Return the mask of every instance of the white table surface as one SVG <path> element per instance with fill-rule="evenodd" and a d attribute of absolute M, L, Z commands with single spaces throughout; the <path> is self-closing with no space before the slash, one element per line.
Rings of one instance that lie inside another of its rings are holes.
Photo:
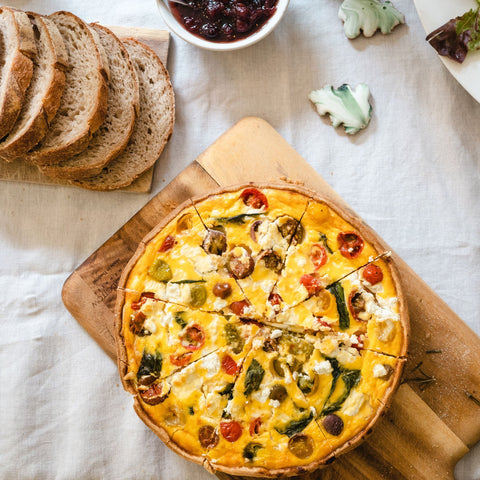
<path fill-rule="evenodd" d="M 405 14 L 407 23 L 386 36 L 379 34 L 370 39 L 347 40 L 337 16 L 340 0 L 293 0 L 284 19 L 271 36 L 247 50 L 220 54 L 196 49 L 173 36 L 168 66 L 176 94 L 177 115 L 174 134 L 157 167 L 152 194 L 99 193 L 70 188 L 9 183 L 0 183 L 0 479 L 212 479 L 209 473 L 175 455 L 133 414 L 131 397 L 122 390 L 115 365 L 66 311 L 60 297 L 63 282 L 74 269 L 225 130 L 245 115 L 257 115 L 269 121 L 296 149 L 475 331 L 480 334 L 480 107 L 449 74 L 429 45 L 411 0 L 394 0 L 395 6 Z M 153 0 L 17 0 L 6 4 L 43 13 L 68 9 L 88 21 L 99 21 L 105 24 L 160 28 L 165 27 Z M 306 98 L 309 92 L 324 85 L 366 82 L 372 90 L 373 118 L 368 129 L 351 138 L 318 116 Z M 457 466 L 456 480 L 480 480 L 480 445 Z"/>

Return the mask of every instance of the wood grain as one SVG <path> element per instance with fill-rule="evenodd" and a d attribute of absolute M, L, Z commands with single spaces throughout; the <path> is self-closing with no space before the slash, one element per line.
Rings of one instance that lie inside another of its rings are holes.
<path fill-rule="evenodd" d="M 396 395 L 391 408 L 366 442 L 325 469 L 302 477 L 302 479 L 389 480 L 452 480 L 455 463 L 480 439 L 480 407 L 468 397 L 467 392 L 480 399 L 480 340 L 462 321 L 397 255 L 392 253 L 399 271 L 411 318 L 411 346 L 403 383 Z M 68 309 L 110 356 L 116 357 L 112 338 L 115 292 L 120 272 L 145 234 L 168 213 L 189 197 L 205 194 L 217 187 L 253 181 L 283 181 L 299 182 L 351 210 L 339 196 L 270 125 L 258 118 L 246 118 L 229 130 L 178 176 L 78 268 L 64 285 L 63 300 Z M 435 379 L 425 388 L 412 381 L 421 370 Z M 233 478 L 223 474 L 217 474 L 222 479 Z M 379 239 L 385 249 L 392 249 Z M 426 353 L 433 350 L 441 353 Z"/>
<path fill-rule="evenodd" d="M 37 167 L 29 164 L 21 159 L 17 159 L 9 163 L 0 161 L 0 181 L 8 181 L 39 184 L 46 185 L 65 185 L 77 188 L 60 179 L 53 179 L 43 175 Z M 114 33 L 121 38 L 134 38 L 144 43 L 154 50 L 165 65 L 167 64 L 170 35 L 168 31 L 162 30 L 131 27 L 113 26 L 108 26 Z M 144 173 L 130 185 L 119 190 L 135 193 L 145 193 L 150 192 L 153 178 L 154 166 Z"/>

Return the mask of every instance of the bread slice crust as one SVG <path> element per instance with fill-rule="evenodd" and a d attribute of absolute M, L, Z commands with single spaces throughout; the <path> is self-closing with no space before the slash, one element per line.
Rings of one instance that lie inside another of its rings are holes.
<path fill-rule="evenodd" d="M 25 93 L 31 81 L 33 73 L 33 59 L 37 53 L 36 48 L 33 29 L 26 13 L 7 7 L 0 7 L 0 28 L 2 43 L 1 47 L 3 59 L 3 65 L 0 76 L 0 138 L 4 138 L 12 129 L 22 108 L 25 98 Z"/>
<path fill-rule="evenodd" d="M 53 119 L 48 132 L 44 139 L 26 155 L 27 160 L 36 165 L 54 164 L 79 153 L 86 149 L 92 135 L 102 124 L 106 116 L 108 92 L 108 65 L 104 64 L 106 56 L 100 43 L 87 24 L 70 12 L 60 11 L 49 16 L 60 32 L 69 56 L 70 67 L 66 74 L 66 79 L 64 93 L 57 114 Z"/>
<path fill-rule="evenodd" d="M 154 165 L 172 134 L 175 115 L 175 106 L 173 90 L 168 73 L 163 64 L 154 51 L 142 43 L 134 39 L 122 39 L 136 69 L 140 87 L 140 113 L 129 142 L 124 151 L 104 168 L 101 173 L 95 176 L 78 180 L 71 180 L 72 184 L 86 189 L 107 191 L 125 187 Z"/>
<path fill-rule="evenodd" d="M 32 80 L 26 94 L 25 102 L 16 123 L 10 133 L 0 144 L 0 158 L 6 161 L 11 161 L 23 155 L 36 145 L 47 133 L 49 126 L 59 107 L 65 83 L 65 71 L 68 66 L 68 56 L 62 39 L 54 23 L 47 18 L 32 12 L 27 12 L 34 31 L 38 54 L 34 67 Z"/>
<path fill-rule="evenodd" d="M 46 175 L 53 178 L 72 179 L 78 179 L 93 176 L 100 173 L 105 166 L 124 150 L 132 134 L 139 107 L 139 89 L 137 76 L 129 55 L 122 42 L 107 28 L 97 24 L 90 25 L 98 34 L 105 50 L 109 52 L 110 63 L 109 64 L 110 74 L 107 115 L 105 121 L 93 136 L 87 149 L 72 158 L 63 161 L 55 165 L 48 165 L 40 167 L 41 171 Z"/>

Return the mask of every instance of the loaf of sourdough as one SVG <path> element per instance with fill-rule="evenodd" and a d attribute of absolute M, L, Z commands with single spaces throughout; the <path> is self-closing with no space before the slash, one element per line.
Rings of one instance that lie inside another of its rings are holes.
<path fill-rule="evenodd" d="M 107 84 L 109 71 L 106 63 L 106 55 L 96 34 L 92 33 L 90 27 L 72 13 L 61 11 L 48 16 L 57 27 L 63 39 L 69 58 L 69 68 L 66 73 L 65 86 L 57 114 L 52 121 L 49 130 L 43 140 L 27 154 L 27 160 L 37 165 L 54 164 L 79 153 L 86 149 L 92 135 L 101 125 L 106 117 L 108 89 Z"/>
<path fill-rule="evenodd" d="M 28 16 L 32 25 L 35 38 L 37 53 L 34 64 L 32 80 L 26 93 L 24 105 L 12 130 L 0 143 L 0 158 L 10 162 L 24 154 L 32 148 L 46 135 L 51 121 L 58 110 L 65 83 L 65 71 L 68 66 L 68 56 L 61 36 L 55 24 L 48 18 L 29 12 Z"/>
<path fill-rule="evenodd" d="M 0 33 L 1 37 L 0 52 L 1 63 L 0 78 L 0 138 L 5 137 L 12 129 L 19 115 L 25 100 L 25 93 L 30 83 L 33 72 L 33 59 L 36 54 L 36 48 L 32 26 L 26 13 L 7 7 L 0 7 Z"/>
<path fill-rule="evenodd" d="M 109 29 L 94 23 L 91 28 L 97 33 L 104 48 L 108 53 L 110 76 L 108 87 L 108 102 L 107 115 L 103 124 L 94 134 L 86 150 L 75 156 L 54 165 L 48 165 L 40 167 L 41 171 L 52 178 L 77 179 L 96 175 L 125 148 L 132 134 L 139 107 L 139 90 L 137 76 L 129 55 L 123 44 Z"/>
<path fill-rule="evenodd" d="M 140 112 L 135 124 L 133 132 L 125 149 L 97 175 L 92 177 L 71 181 L 72 184 L 85 188 L 95 190 L 111 190 L 127 186 L 153 165 L 159 157 L 171 135 L 173 129 L 175 108 L 173 91 L 168 73 L 155 52 L 145 45 L 133 39 L 125 39 L 124 43 L 134 65 L 138 78 L 140 90 Z"/>

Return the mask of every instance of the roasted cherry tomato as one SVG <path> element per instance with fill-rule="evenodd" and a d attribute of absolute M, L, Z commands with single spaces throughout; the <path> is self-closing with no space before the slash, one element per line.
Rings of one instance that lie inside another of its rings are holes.
<path fill-rule="evenodd" d="M 236 315 L 238 316 L 242 316 L 248 308 L 249 307 L 249 303 L 245 300 L 240 300 L 242 301 L 237 301 L 230 304 L 229 307 L 232 312 Z"/>
<path fill-rule="evenodd" d="M 162 394 L 162 386 L 158 384 L 153 384 L 146 390 L 140 392 L 141 397 L 144 402 L 150 405 L 156 405 L 162 402 L 167 398 L 168 394 Z"/>
<path fill-rule="evenodd" d="M 250 436 L 258 435 L 259 434 L 259 430 L 262 423 L 261 418 L 259 417 L 254 419 L 253 419 L 250 424 L 249 430 Z"/>
<path fill-rule="evenodd" d="M 339 233 L 337 237 L 337 241 L 339 246 L 340 253 L 345 257 L 351 259 L 355 258 L 359 256 L 363 249 L 364 245 L 363 239 L 355 232 L 350 231 L 348 232 L 343 232 Z"/>
<path fill-rule="evenodd" d="M 374 264 L 369 264 L 363 269 L 362 276 L 364 279 L 372 285 L 374 285 L 382 281 L 383 279 L 383 273 L 381 269 L 381 268 Z"/>
<path fill-rule="evenodd" d="M 162 252 L 166 252 L 173 248 L 173 247 L 175 243 L 175 239 L 173 236 L 169 235 L 170 236 L 167 236 L 160 247 L 158 251 L 164 253 Z"/>
<path fill-rule="evenodd" d="M 256 209 L 262 209 L 260 208 L 268 209 L 268 201 L 266 197 L 262 192 L 255 188 L 248 188 L 243 190 L 240 196 L 244 203 L 246 205 Z"/>
<path fill-rule="evenodd" d="M 322 281 L 314 276 L 310 274 L 304 274 L 300 279 L 300 283 L 306 288 L 309 295 L 312 295 L 320 291 L 323 287 Z"/>
<path fill-rule="evenodd" d="M 269 303 L 273 306 L 280 306 L 283 300 L 281 296 L 277 293 L 273 292 L 269 295 L 268 299 Z"/>
<path fill-rule="evenodd" d="M 132 302 L 131 307 L 132 310 L 140 310 L 143 304 L 149 299 L 157 301 L 153 292 L 143 292 L 138 302 Z"/>
<path fill-rule="evenodd" d="M 348 307 L 351 314 L 356 320 L 364 320 L 360 317 L 366 312 L 366 303 L 362 293 L 355 289 L 350 292 L 348 300 Z"/>
<path fill-rule="evenodd" d="M 239 422 L 233 421 L 224 421 L 220 423 L 220 431 L 223 437 L 228 441 L 232 443 L 236 441 L 241 437 L 242 433 L 242 428 Z"/>
<path fill-rule="evenodd" d="M 207 425 L 203 425 L 205 426 L 200 427 L 198 435 L 199 441 L 203 448 L 207 449 L 208 448 L 213 448 L 217 445 L 219 441 L 219 437 L 215 430 L 213 426 Z"/>
<path fill-rule="evenodd" d="M 236 375 L 239 371 L 239 367 L 233 359 L 227 353 L 222 359 L 222 367 L 225 372 L 229 375 Z"/>
<path fill-rule="evenodd" d="M 205 333 L 202 327 L 198 324 L 194 324 L 186 328 L 184 333 L 182 337 L 182 344 L 186 349 L 191 350 L 196 350 L 200 349 L 203 345 L 205 341 Z"/>
<path fill-rule="evenodd" d="M 330 330 L 332 330 L 332 326 L 327 322 L 321 319 L 323 318 L 320 317 L 316 317 L 315 320 L 321 327 L 328 328 Z"/>
<path fill-rule="evenodd" d="M 146 315 L 141 311 L 139 311 L 134 315 L 132 317 L 130 323 L 130 328 L 132 332 L 136 335 L 140 335 L 141 334 L 143 330 L 143 326 L 146 319 Z"/>
<path fill-rule="evenodd" d="M 192 354 L 192 352 L 186 352 L 182 354 L 170 355 L 170 361 L 173 365 L 178 366 L 183 366 L 187 365 L 191 358 Z"/>
<path fill-rule="evenodd" d="M 315 270 L 317 270 L 327 262 L 328 258 L 326 250 L 320 243 L 316 243 L 312 245 L 310 252 L 310 258 L 314 266 Z"/>

